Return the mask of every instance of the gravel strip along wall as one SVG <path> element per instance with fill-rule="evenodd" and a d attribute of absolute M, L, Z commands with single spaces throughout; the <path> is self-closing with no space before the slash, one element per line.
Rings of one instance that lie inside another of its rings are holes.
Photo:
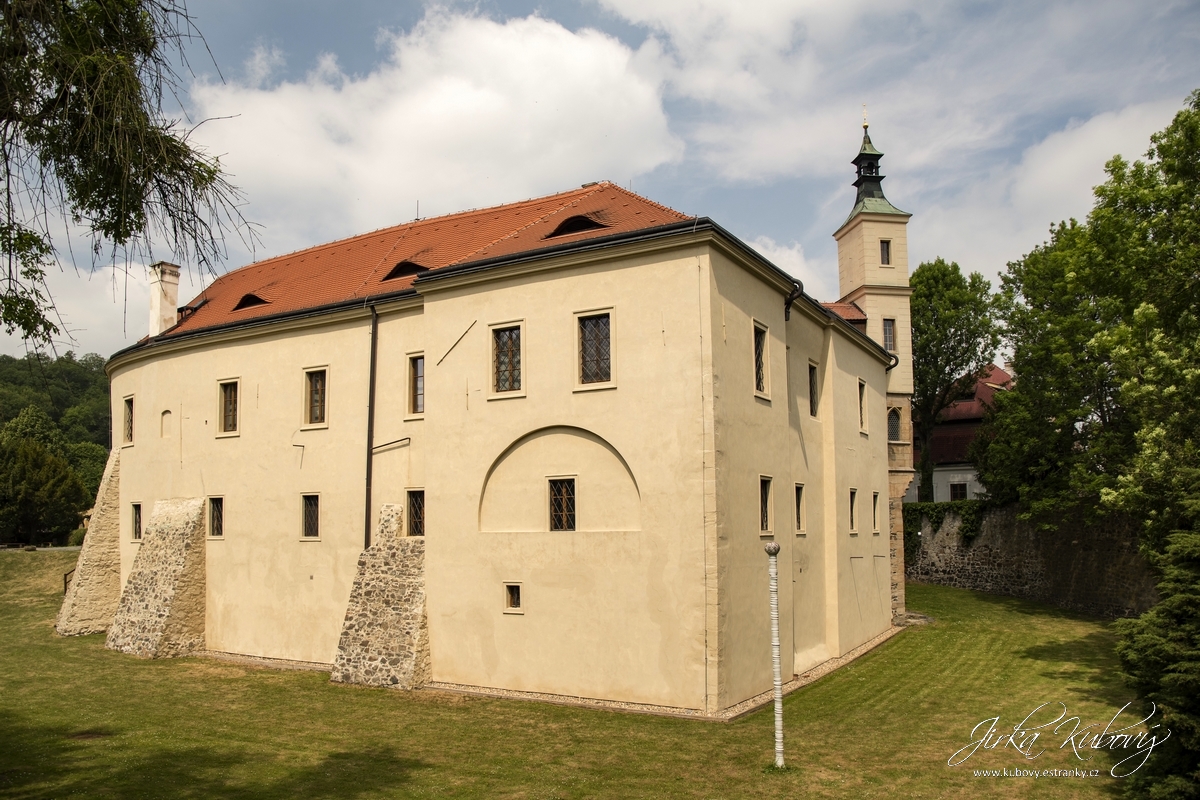
<path fill-rule="evenodd" d="M 201 497 L 156 501 L 107 637 L 106 647 L 138 656 L 153 658 L 187 655 L 205 649 L 205 597 L 206 591 L 204 501 Z"/>
<path fill-rule="evenodd" d="M 1112 516 L 1095 525 L 1064 519 L 1055 531 L 1045 531 L 1017 518 L 1017 507 L 1011 506 L 987 511 L 978 536 L 966 543 L 959 534 L 961 522 L 957 515 L 948 513 L 937 531 L 924 519 L 917 557 L 907 566 L 906 575 L 909 581 L 937 584 L 1035 600 L 1068 609 L 1109 617 L 1137 616 L 1157 602 L 1156 577 L 1138 551 L 1138 528 L 1132 520 Z"/>
<path fill-rule="evenodd" d="M 107 630 L 112 623 L 120 597 L 119 492 L 120 448 L 112 448 L 99 488 L 91 520 L 67 591 L 55 624 L 56 633 L 64 636 L 99 633 Z"/>
<path fill-rule="evenodd" d="M 371 545 L 360 555 L 330 681 L 409 689 L 419 688 L 430 681 L 431 673 L 427 621 L 425 607 L 424 563 L 425 538 L 402 536 L 402 508 L 396 505 L 383 505 L 377 532 Z"/>

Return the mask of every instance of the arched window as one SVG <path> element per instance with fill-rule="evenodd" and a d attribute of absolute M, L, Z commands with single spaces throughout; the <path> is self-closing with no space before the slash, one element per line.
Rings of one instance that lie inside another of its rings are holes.
<path fill-rule="evenodd" d="M 889 441 L 901 441 L 901 416 L 899 408 L 890 408 L 888 414 L 888 437 Z"/>

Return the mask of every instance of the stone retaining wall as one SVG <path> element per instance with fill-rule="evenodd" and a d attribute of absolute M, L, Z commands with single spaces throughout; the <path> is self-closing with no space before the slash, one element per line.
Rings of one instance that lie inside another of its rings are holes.
<path fill-rule="evenodd" d="M 110 649 L 149 658 L 181 656 L 204 650 L 206 589 L 204 500 L 200 498 L 156 500 L 105 644 Z"/>
<path fill-rule="evenodd" d="M 980 534 L 968 543 L 959 536 L 960 520 L 955 514 L 947 514 L 939 530 L 933 531 L 927 519 L 923 521 L 919 548 L 906 569 L 907 580 L 950 586 L 1031 599 L 1069 609 L 1110 617 L 1135 616 L 1157 602 L 1156 577 L 1138 551 L 1138 529 L 1133 520 L 1111 517 L 1094 526 L 1063 520 L 1056 531 L 1043 531 L 1017 518 L 1016 506 L 990 510 L 984 518 Z"/>
<path fill-rule="evenodd" d="M 119 490 L 120 448 L 112 448 L 99 488 L 93 512 L 75 569 L 55 624 L 56 633 L 65 636 L 105 632 L 112 623 L 120 597 L 120 545 Z"/>
<path fill-rule="evenodd" d="M 381 510 L 378 532 L 371 545 L 360 556 L 330 681 L 409 689 L 417 688 L 429 682 L 431 674 L 425 599 L 424 564 L 425 538 L 403 536 L 402 514 L 400 506 L 384 505 Z"/>

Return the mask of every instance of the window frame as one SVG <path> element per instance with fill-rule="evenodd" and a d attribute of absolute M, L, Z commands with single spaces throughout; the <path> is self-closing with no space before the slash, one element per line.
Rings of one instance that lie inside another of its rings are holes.
<path fill-rule="evenodd" d="M 795 483 L 794 488 L 795 520 L 796 526 L 795 530 L 797 535 L 801 537 L 806 537 L 807 533 L 806 524 L 807 510 L 806 506 L 805 485 L 801 483 Z"/>
<path fill-rule="evenodd" d="M 547 530 L 552 533 L 567 532 L 577 532 L 579 528 L 579 499 L 577 474 L 546 475 L 546 490 Z M 555 502 L 554 483 L 570 482 L 571 490 L 570 527 L 555 528 L 555 523 L 554 500 Z"/>
<path fill-rule="evenodd" d="M 122 447 L 133 446 L 136 434 L 135 425 L 135 394 L 129 394 L 122 397 Z"/>
<path fill-rule="evenodd" d="M 885 267 L 892 267 L 892 240 L 881 238 L 879 251 L 880 257 L 880 266 Z"/>
<path fill-rule="evenodd" d="M 882 343 L 885 350 L 890 353 L 897 354 L 896 335 L 896 318 L 882 318 Z M 888 339 L 889 327 L 891 335 L 891 342 L 889 347 Z"/>
<path fill-rule="evenodd" d="M 405 489 L 405 537 L 426 537 L 427 527 L 426 522 L 427 518 L 425 500 L 425 491 L 423 487 L 410 487 Z M 414 532 L 415 528 L 414 523 L 416 516 L 413 512 L 413 501 L 415 496 L 420 496 L 420 532 Z"/>
<path fill-rule="evenodd" d="M 574 311 L 572 315 L 572 321 L 574 332 L 574 392 L 583 392 L 616 389 L 617 383 L 616 313 L 613 306 L 603 306 Z M 605 381 L 583 382 L 583 350 L 582 319 L 595 317 L 608 315 L 609 325 L 609 378 Z"/>
<path fill-rule="evenodd" d="M 489 358 L 488 369 L 488 400 L 500 400 L 527 396 L 528 381 L 527 377 L 528 367 L 526 355 L 526 320 L 522 318 L 489 324 L 488 347 Z M 498 378 L 496 356 L 496 333 L 501 330 L 517 329 L 519 341 L 518 355 L 520 384 L 516 389 L 497 390 Z"/>
<path fill-rule="evenodd" d="M 867 384 L 861 377 L 858 381 L 858 404 L 860 423 L 859 432 L 864 435 L 868 433 L 867 394 Z"/>
<path fill-rule="evenodd" d="M 142 512 L 143 503 L 140 501 L 130 503 L 131 514 L 130 521 L 130 527 L 131 541 L 140 544 L 144 539 L 144 522 Z"/>
<path fill-rule="evenodd" d="M 224 496 L 220 495 L 208 496 L 206 504 L 206 532 L 207 538 L 213 540 L 224 541 L 224 506 L 223 504 Z M 221 522 L 219 526 L 214 525 L 217 515 L 213 514 L 214 503 L 221 508 L 220 516 Z M 214 533 L 218 526 L 220 532 Z"/>
<path fill-rule="evenodd" d="M 852 486 L 849 490 L 849 532 L 851 536 L 858 536 L 857 492 L 857 489 Z"/>
<path fill-rule="evenodd" d="M 302 368 L 302 423 L 301 428 L 304 430 L 325 429 L 329 428 L 330 407 L 329 403 L 330 397 L 329 387 L 330 381 L 330 370 L 328 365 L 314 365 Z M 311 399 L 310 395 L 311 387 L 310 382 L 311 376 L 317 373 L 324 373 L 323 403 L 324 421 L 314 423 L 311 419 Z"/>
<path fill-rule="evenodd" d="M 771 399 L 770 338 L 769 326 L 757 319 L 752 319 L 752 332 L 751 351 L 752 377 L 755 396 L 768 401 Z M 758 376 L 761 358 L 762 380 L 760 385 Z M 761 354 L 759 347 L 760 340 L 762 345 Z"/>
<path fill-rule="evenodd" d="M 405 353 L 405 420 L 423 419 L 425 412 L 426 389 L 427 385 L 425 355 L 424 351 L 413 351 Z M 420 409 L 416 409 L 417 387 L 418 377 L 414 366 L 417 360 L 421 360 L 420 387 Z"/>
<path fill-rule="evenodd" d="M 217 398 L 216 429 L 215 438 L 232 438 L 240 436 L 241 430 L 241 412 L 242 408 L 240 386 L 240 377 L 230 377 L 217 380 Z M 230 430 L 225 429 L 225 387 L 230 385 L 234 386 L 235 400 L 236 407 L 235 412 L 234 428 Z"/>
<path fill-rule="evenodd" d="M 948 484 L 949 488 L 949 501 L 964 500 L 969 499 L 969 482 L 952 482 Z M 959 498 L 954 497 L 956 486 L 961 486 L 962 488 L 963 497 Z"/>
<path fill-rule="evenodd" d="M 305 542 L 319 541 L 322 539 L 321 500 L 321 492 L 301 492 L 300 497 L 299 511 L 300 513 L 299 540 Z M 307 535 L 307 515 L 306 502 L 307 498 L 315 498 L 317 515 L 316 524 L 316 535 Z"/>
<path fill-rule="evenodd" d="M 810 418 L 819 419 L 820 403 L 821 396 L 819 376 L 819 364 L 810 360 L 808 364 L 809 394 L 809 404 Z"/>
<path fill-rule="evenodd" d="M 758 480 L 759 537 L 773 537 L 775 525 L 773 475 L 759 474 Z"/>
<path fill-rule="evenodd" d="M 503 597 L 503 613 L 511 615 L 524 615 L 524 598 L 521 597 L 521 589 L 524 582 L 518 581 L 502 581 Z M 516 601 L 516 605 L 512 605 L 513 589 L 515 589 Z"/>
<path fill-rule="evenodd" d="M 879 502 L 880 492 L 872 492 L 872 530 L 874 535 L 879 535 L 881 531 L 879 523 Z"/>

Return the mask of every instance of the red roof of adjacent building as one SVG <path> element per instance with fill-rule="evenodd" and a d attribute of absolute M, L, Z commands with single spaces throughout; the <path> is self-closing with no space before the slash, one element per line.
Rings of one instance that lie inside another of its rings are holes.
<path fill-rule="evenodd" d="M 864 324 L 867 320 L 867 316 L 863 310 L 856 304 L 852 302 L 822 302 L 821 305 L 825 308 L 833 312 L 848 322 L 855 324 Z"/>
<path fill-rule="evenodd" d="M 221 276 L 185 306 L 181 321 L 162 335 L 166 337 L 252 319 L 396 293 L 412 286 L 418 272 L 520 253 L 614 234 L 630 232 L 693 219 L 606 181 L 546 197 L 415 221 L 250 264 Z M 387 280 L 391 272 L 402 273 Z M 558 228 L 569 221 L 564 232 Z"/>
<path fill-rule="evenodd" d="M 973 398 L 954 402 L 939 415 L 938 422 L 955 422 L 977 420 L 982 420 L 996 392 L 1006 390 L 1011 387 L 1012 375 L 993 363 L 983 378 L 977 381 Z"/>

